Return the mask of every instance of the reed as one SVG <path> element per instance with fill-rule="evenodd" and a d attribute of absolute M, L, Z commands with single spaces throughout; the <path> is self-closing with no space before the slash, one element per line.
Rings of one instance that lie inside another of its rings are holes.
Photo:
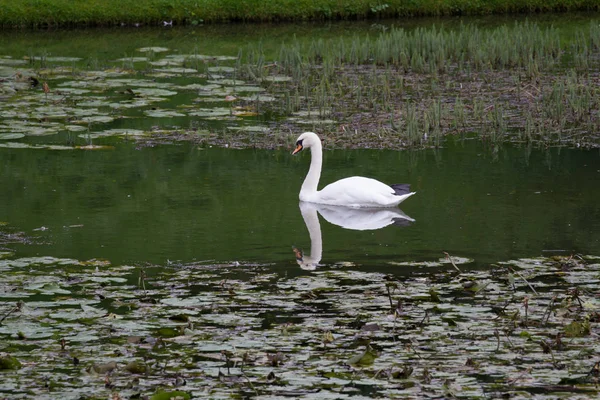
<path fill-rule="evenodd" d="M 404 116 L 404 137 L 407 142 L 410 146 L 414 146 L 422 144 L 424 133 L 420 128 L 419 119 L 417 114 L 417 110 L 415 104 L 411 103 L 406 103 L 406 110 Z"/>
<path fill-rule="evenodd" d="M 320 39 L 305 44 L 296 40 L 282 44 L 277 53 L 276 68 L 265 68 L 265 53 L 259 48 L 249 48 L 239 55 L 240 75 L 259 80 L 264 73 L 288 74 L 293 80 L 281 84 L 282 112 L 289 114 L 303 109 L 324 118 L 334 114 L 344 124 L 350 121 L 368 120 L 368 126 L 359 127 L 356 131 L 373 131 L 388 135 L 399 135 L 408 146 L 439 146 L 444 134 L 450 131 L 461 134 L 476 131 L 495 144 L 514 139 L 530 143 L 554 136 L 558 141 L 576 137 L 576 132 L 598 125 L 597 114 L 600 104 L 597 74 L 590 73 L 590 66 L 600 50 L 600 28 L 594 25 L 579 35 L 571 47 L 562 42 L 554 28 L 542 29 L 531 22 L 485 30 L 467 24 L 451 32 L 439 27 L 411 30 L 391 29 L 372 36 L 330 40 Z M 584 55 L 577 58 L 575 51 L 581 51 Z"/>

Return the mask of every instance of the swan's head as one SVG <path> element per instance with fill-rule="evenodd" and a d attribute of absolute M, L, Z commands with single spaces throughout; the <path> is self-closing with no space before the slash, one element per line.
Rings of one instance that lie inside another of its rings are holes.
<path fill-rule="evenodd" d="M 305 148 L 309 148 L 317 144 L 321 144 L 320 139 L 316 133 L 312 132 L 305 132 L 299 136 L 297 140 L 295 149 L 292 154 L 296 154 L 301 151 Z"/>
<path fill-rule="evenodd" d="M 316 269 L 320 260 L 313 260 L 309 255 L 308 257 L 303 254 L 303 251 L 293 246 L 293 250 L 296 256 L 296 260 L 299 266 L 304 270 L 316 270 Z"/>

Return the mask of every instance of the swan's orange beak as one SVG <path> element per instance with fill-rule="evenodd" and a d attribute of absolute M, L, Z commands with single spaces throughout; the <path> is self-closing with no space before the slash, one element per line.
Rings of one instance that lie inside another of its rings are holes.
<path fill-rule="evenodd" d="M 301 143 L 297 143 L 296 147 L 292 154 L 293 155 L 294 155 L 303 150 L 303 147 Z"/>
<path fill-rule="evenodd" d="M 302 250 L 299 249 L 295 247 L 293 247 L 293 252 L 295 253 L 296 259 L 296 260 L 301 261 L 303 260 L 303 254 Z"/>

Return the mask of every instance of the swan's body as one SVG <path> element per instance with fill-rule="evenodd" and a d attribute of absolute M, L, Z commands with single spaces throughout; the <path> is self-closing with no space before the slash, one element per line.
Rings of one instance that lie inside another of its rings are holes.
<path fill-rule="evenodd" d="M 298 138 L 293 155 L 306 148 L 311 148 L 311 162 L 309 170 L 301 188 L 299 196 L 301 201 L 321 204 L 352 207 L 366 207 L 370 208 L 387 207 L 394 207 L 415 193 L 410 191 L 409 185 L 403 184 L 390 186 L 374 179 L 357 176 L 345 178 L 328 185 L 321 190 L 317 190 L 322 168 L 322 146 L 319 138 L 314 132 L 305 132 Z"/>

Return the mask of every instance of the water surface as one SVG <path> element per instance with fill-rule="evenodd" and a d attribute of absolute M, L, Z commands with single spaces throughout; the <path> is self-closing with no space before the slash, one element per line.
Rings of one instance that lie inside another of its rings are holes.
<path fill-rule="evenodd" d="M 258 99 L 264 88 L 231 81 L 237 73 L 224 73 L 219 68 L 236 64 L 235 58 L 250 47 L 262 47 L 269 58 L 282 42 L 376 34 L 392 25 L 410 28 L 438 24 L 457 28 L 464 22 L 493 27 L 498 25 L 486 18 L 469 19 L 392 21 L 361 23 L 270 25 L 239 25 L 154 29 L 140 28 L 43 32 L 1 32 L 0 72 L 14 78 L 18 71 L 45 72 L 52 88 L 48 96 L 38 87 L 17 91 L 17 100 L 0 104 L 0 221 L 35 238 L 35 245 L 15 245 L 19 255 L 51 255 L 81 259 L 106 258 L 115 264 L 185 262 L 203 260 L 271 263 L 278 268 L 297 268 L 292 247 L 310 248 L 309 233 L 300 212 L 297 195 L 309 163 L 309 155 L 292 157 L 288 149 L 270 150 L 204 148 L 182 143 L 140 148 L 127 139 L 103 138 L 105 134 L 125 135 L 177 127 L 198 129 L 195 134 L 220 134 L 225 142 L 232 129 L 253 127 L 268 129 L 272 114 L 236 115 L 225 95 L 245 96 L 246 106 L 279 99 Z M 366 175 L 388 183 L 410 183 L 417 194 L 401 205 L 402 212 L 416 221 L 407 227 L 390 226 L 372 231 L 349 230 L 321 219 L 322 263 L 350 262 L 365 268 L 398 269 L 394 262 L 436 260 L 446 252 L 485 264 L 504 259 L 556 253 L 600 253 L 599 230 L 600 161 L 598 151 L 558 149 L 540 150 L 507 146 L 495 153 L 475 142 L 449 143 L 442 149 L 398 152 L 379 150 L 326 150 L 322 185 L 350 175 Z M 556 25 L 567 39 L 575 26 L 590 22 L 594 15 L 533 17 L 542 26 Z M 281 143 L 292 143 L 301 132 L 275 132 Z M 73 147 L 89 143 L 114 146 L 107 150 L 85 151 Z M 194 114 L 198 110 L 220 110 L 217 116 Z M 47 145 L 60 145 L 69 150 L 50 150 Z M 158 110 L 176 114 L 154 114 Z M 306 129 L 319 129 L 310 123 Z M 252 130 L 246 140 L 252 143 Z"/>
<path fill-rule="evenodd" d="M 245 261 L 272 263 L 278 268 L 295 267 L 293 245 L 309 250 L 311 242 L 299 208 L 297 195 L 309 163 L 309 154 L 293 156 L 285 149 L 276 151 L 205 148 L 182 144 L 138 149 L 131 145 L 121 145 L 106 151 L 61 151 L 21 149 L 0 149 L 1 170 L 0 177 L 0 220 L 34 237 L 36 244 L 17 246 L 19 255 L 41 254 L 81 259 L 105 258 L 114 263 L 157 263 L 214 260 L 218 262 Z M 401 210 L 416 221 L 407 227 L 390 226 L 377 230 L 348 230 L 321 219 L 324 264 L 348 261 L 372 268 L 389 269 L 390 262 L 435 260 L 443 256 L 443 251 L 483 263 L 518 257 L 538 256 L 548 252 L 596 254 L 600 252 L 600 159 L 597 151 L 551 149 L 546 151 L 507 147 L 494 156 L 475 142 L 466 142 L 438 150 L 396 152 L 371 150 L 326 151 L 321 186 L 336 179 L 357 174 L 373 177 L 388 183 L 410 183 L 417 194 L 401 204 Z"/>

